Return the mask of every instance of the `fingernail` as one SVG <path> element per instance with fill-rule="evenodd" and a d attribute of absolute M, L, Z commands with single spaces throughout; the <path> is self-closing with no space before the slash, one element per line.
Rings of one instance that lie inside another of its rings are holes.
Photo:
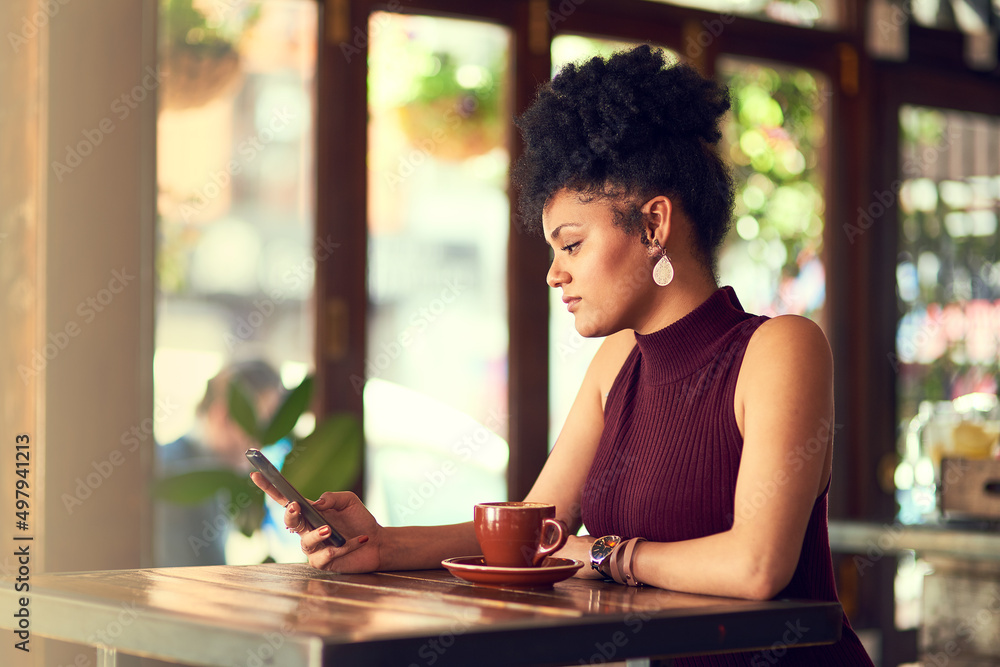
<path fill-rule="evenodd" d="M 358 542 L 359 540 L 359 544 L 363 544 L 370 540 L 368 536 L 360 536 Z"/>
<path fill-rule="evenodd" d="M 322 526 L 319 531 L 320 535 L 324 536 L 324 537 L 330 534 L 330 528 L 327 526 Z"/>

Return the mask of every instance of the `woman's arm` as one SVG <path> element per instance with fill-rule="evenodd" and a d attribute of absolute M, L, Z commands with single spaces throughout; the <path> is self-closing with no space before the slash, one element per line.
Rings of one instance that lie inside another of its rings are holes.
<path fill-rule="evenodd" d="M 739 374 L 734 405 L 736 420 L 745 439 L 735 492 L 733 525 L 730 530 L 702 538 L 674 543 L 641 542 L 634 551 L 633 572 L 640 582 L 677 591 L 766 600 L 781 591 L 791 579 L 797 564 L 807 524 L 815 501 L 828 480 L 831 465 L 833 425 L 832 357 L 828 343 L 818 325 L 798 316 L 780 316 L 765 323 L 752 336 Z"/>
<path fill-rule="evenodd" d="M 362 572 L 436 568 L 446 558 L 480 553 L 472 522 L 439 526 L 381 527 L 353 492 L 326 492 L 313 504 L 329 522 L 337 527 L 347 540 L 342 547 L 321 546 L 329 533 L 329 528 L 323 527 L 313 530 L 302 530 L 303 524 L 297 502 L 286 505 L 284 520 L 287 527 L 300 535 L 302 548 L 313 568 L 338 572 Z M 260 474 L 255 472 L 251 476 L 254 482 L 278 503 L 285 504 L 288 500 Z"/>

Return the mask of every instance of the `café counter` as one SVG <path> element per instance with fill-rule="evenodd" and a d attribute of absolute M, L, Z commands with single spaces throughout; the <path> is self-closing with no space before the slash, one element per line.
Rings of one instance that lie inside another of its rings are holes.
<path fill-rule="evenodd" d="M 945 522 L 921 525 L 843 521 L 830 521 L 829 528 L 831 551 L 849 556 L 859 579 L 874 575 L 881 591 L 883 659 L 895 664 L 896 659 L 907 662 L 919 658 L 926 664 L 945 664 L 954 667 L 1000 664 L 1000 532 L 994 522 Z M 899 591 L 894 591 L 897 558 L 910 553 L 928 567 L 917 602 L 919 624 L 916 631 L 897 630 L 895 606 Z"/>

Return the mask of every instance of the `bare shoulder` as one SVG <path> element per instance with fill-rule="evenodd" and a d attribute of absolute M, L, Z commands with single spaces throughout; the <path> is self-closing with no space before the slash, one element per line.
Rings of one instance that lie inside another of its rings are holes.
<path fill-rule="evenodd" d="M 813 320 L 797 315 L 782 315 L 767 320 L 754 333 L 747 348 L 744 364 L 756 365 L 785 364 L 805 364 L 812 368 L 832 367 L 832 355 L 829 343 L 823 330 Z"/>
<path fill-rule="evenodd" d="M 772 400 L 777 391 L 794 394 L 814 390 L 832 390 L 833 362 L 830 345 L 822 329 L 814 322 L 807 318 L 795 315 L 781 315 L 768 320 L 755 331 L 747 347 L 739 375 L 736 391 L 738 421 L 742 422 L 742 408 L 751 402 Z"/>

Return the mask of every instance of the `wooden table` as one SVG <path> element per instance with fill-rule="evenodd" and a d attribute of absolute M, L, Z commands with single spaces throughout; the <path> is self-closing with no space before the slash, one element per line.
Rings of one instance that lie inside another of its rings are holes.
<path fill-rule="evenodd" d="M 743 650 L 830 643 L 839 639 L 843 612 L 837 603 L 785 601 L 760 602 L 682 594 L 651 588 L 630 589 L 613 583 L 573 578 L 541 591 L 499 590 L 466 583 L 443 570 L 347 575 L 324 573 L 299 564 L 148 569 L 36 575 L 31 578 L 31 634 L 97 646 L 100 666 L 113 666 L 118 652 L 156 657 L 194 665 L 264 665 L 313 667 L 338 665 L 401 666 L 589 664 L 628 660 L 629 664 L 650 664 L 634 658 Z M 8 579 L 0 589 L 0 608 L 11 609 L 20 595 Z M 0 615 L 0 627 L 11 628 L 11 615 Z"/>

